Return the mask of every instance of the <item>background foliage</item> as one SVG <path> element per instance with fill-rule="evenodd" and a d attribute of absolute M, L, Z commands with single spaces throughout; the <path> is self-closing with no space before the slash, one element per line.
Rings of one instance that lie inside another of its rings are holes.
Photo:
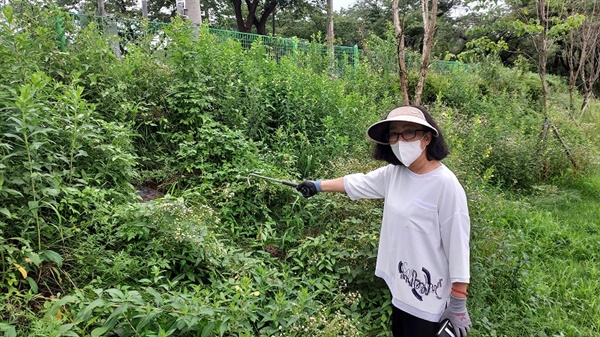
<path fill-rule="evenodd" d="M 292 189 L 247 177 L 252 172 L 290 180 L 330 178 L 373 169 L 382 164 L 368 159 L 370 148 L 363 131 L 401 102 L 394 65 L 395 40 L 392 35 L 366 39 L 364 58 L 356 68 L 333 63 L 315 50 L 273 60 L 259 43 L 245 50 L 236 41 L 217 42 L 205 25 L 197 29 L 175 19 L 160 37 L 149 31 L 126 43 L 127 54 L 116 58 L 113 43 L 97 25 L 75 26 L 70 17 L 51 7 L 17 3 L 1 7 L 0 40 L 0 152 L 0 290 L 0 330 L 11 336 L 143 335 L 148 336 L 274 336 L 389 336 L 388 319 L 391 309 L 385 284 L 373 276 L 381 213 L 381 201 L 350 202 L 344 195 L 320 195 L 305 201 Z M 594 299 L 599 286 L 595 250 L 598 234 L 592 219 L 597 219 L 598 175 L 593 169 L 597 159 L 598 103 L 582 121 L 568 118 L 568 91 L 561 77 L 551 77 L 550 112 L 581 166 L 575 172 L 555 138 L 539 143 L 541 126 L 539 78 L 524 67 L 507 68 L 491 57 L 474 64 L 435 68 L 427 79 L 424 101 L 444 130 L 453 155 L 445 162 L 459 177 L 469 194 L 473 232 L 472 296 L 468 303 L 475 323 L 472 336 L 526 335 L 567 336 L 597 336 L 600 308 Z M 62 19 L 68 40 L 67 49 L 61 51 L 56 21 Z M 151 187 L 160 198 L 148 201 L 137 193 Z M 410 85 L 414 88 L 417 74 L 413 72 Z M 570 227 L 569 218 L 582 219 Z"/>

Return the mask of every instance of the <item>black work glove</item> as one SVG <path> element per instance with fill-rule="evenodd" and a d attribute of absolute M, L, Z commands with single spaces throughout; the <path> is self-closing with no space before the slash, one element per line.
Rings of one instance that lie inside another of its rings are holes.
<path fill-rule="evenodd" d="M 313 196 L 319 192 L 321 191 L 320 186 L 320 181 L 305 180 L 297 185 L 296 188 L 305 198 L 308 198 Z"/>

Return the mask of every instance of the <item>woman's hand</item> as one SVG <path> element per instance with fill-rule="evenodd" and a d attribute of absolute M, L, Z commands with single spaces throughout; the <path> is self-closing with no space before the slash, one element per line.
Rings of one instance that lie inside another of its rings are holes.
<path fill-rule="evenodd" d="M 450 321 L 454 327 L 454 330 L 457 337 L 466 337 L 468 333 L 472 323 L 466 308 L 466 298 L 458 298 L 451 295 L 449 303 L 446 309 L 442 315 L 440 322 L 446 319 L 450 320 Z"/>
<path fill-rule="evenodd" d="M 297 185 L 296 189 L 306 198 L 312 197 L 313 196 L 320 192 L 320 181 L 305 180 Z"/>

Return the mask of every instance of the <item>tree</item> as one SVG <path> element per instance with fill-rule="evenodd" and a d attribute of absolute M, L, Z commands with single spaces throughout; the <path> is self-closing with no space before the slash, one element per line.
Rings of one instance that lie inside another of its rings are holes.
<path fill-rule="evenodd" d="M 321 31 L 323 37 L 325 36 L 326 22 L 326 13 L 324 9 L 313 3 L 306 2 L 303 4 L 299 4 L 291 8 L 277 8 L 276 33 L 280 36 L 290 37 L 294 36 L 304 40 L 310 40 L 312 36 Z"/>
<path fill-rule="evenodd" d="M 423 23 L 423 28 L 424 32 L 423 39 L 422 55 L 417 86 L 416 86 L 413 104 L 417 105 L 421 104 L 423 88 L 430 63 L 431 50 L 433 45 L 438 9 L 438 0 L 421 0 L 421 8 Z M 403 96 L 404 104 L 410 104 L 408 93 L 408 82 L 407 78 L 408 72 L 406 68 L 405 55 L 404 26 L 404 21 L 399 20 L 399 0 L 393 0 L 392 8 L 393 8 L 394 25 L 396 29 L 396 34 L 398 41 L 398 59 L 400 70 L 400 77 Z"/>
<path fill-rule="evenodd" d="M 327 42 L 328 46 L 333 46 L 334 40 L 334 32 L 333 11 L 333 0 L 327 0 L 327 28 L 326 32 Z"/>
<path fill-rule="evenodd" d="M 253 26 L 256 27 L 256 32 L 261 35 L 265 35 L 267 21 L 274 12 L 278 5 L 282 9 L 290 7 L 299 6 L 303 5 L 306 1 L 298 0 L 245 0 L 246 7 L 242 8 L 242 0 L 231 0 L 235 15 L 237 27 L 240 32 L 250 32 Z M 258 13 L 261 16 L 257 16 Z"/>
<path fill-rule="evenodd" d="M 587 13 L 581 26 L 571 29 L 569 36 L 569 42 L 567 50 L 569 65 L 569 80 L 571 107 L 573 107 L 574 103 L 573 93 L 578 76 L 581 80 L 582 88 L 583 102 L 580 110 L 579 119 L 583 116 L 593 95 L 594 88 L 600 77 L 600 22 L 598 22 L 598 10 L 597 3 L 593 1 L 591 10 Z M 588 2 L 584 0 L 582 4 L 584 9 L 587 7 Z M 578 57 L 576 66 L 575 59 L 577 53 Z"/>
<path fill-rule="evenodd" d="M 575 12 L 566 17 L 561 17 L 564 1 L 548 0 L 505 0 L 506 8 L 497 13 L 503 13 L 486 28 L 479 30 L 483 32 L 497 31 L 502 30 L 504 36 L 509 36 L 513 39 L 508 44 L 511 54 L 518 55 L 523 55 L 530 59 L 537 69 L 541 84 L 541 112 L 544 119 L 540 140 L 540 147 L 544 146 L 549 130 L 553 132 L 561 144 L 573 166 L 577 168 L 577 164 L 568 146 L 561 136 L 557 127 L 550 117 L 547 104 L 549 92 L 547 78 L 549 62 L 549 57 L 554 56 L 556 60 L 556 53 L 551 52 L 558 49 L 560 40 L 572 29 L 578 26 L 579 17 Z M 482 3 L 496 5 L 498 0 L 476 0 Z M 537 153 L 543 154 L 544 150 Z M 499 41 L 503 40 L 501 36 Z"/>
<path fill-rule="evenodd" d="M 583 97 L 584 97 L 579 117 L 581 118 L 584 114 L 594 94 L 594 88 L 600 77 L 600 23 L 596 22 L 586 22 L 582 28 L 583 38 L 589 40 L 585 45 L 588 50 L 586 54 L 587 56 L 585 60 L 580 74 L 583 87 Z"/>
<path fill-rule="evenodd" d="M 137 0 L 57 0 L 55 4 L 69 11 L 73 11 L 81 13 L 93 13 L 102 16 L 109 14 L 114 14 L 118 13 L 119 15 L 128 17 L 141 16 L 141 8 L 137 8 Z"/>
<path fill-rule="evenodd" d="M 164 22 L 168 22 L 169 20 L 177 15 L 176 0 L 148 0 L 148 18 L 151 20 L 155 20 Z M 203 0 L 203 4 L 204 2 L 207 0 Z"/>
<path fill-rule="evenodd" d="M 513 22 L 514 26 L 519 34 L 529 36 L 537 51 L 537 66 L 542 88 L 541 107 L 544 120 L 540 141 L 542 146 L 545 142 L 550 127 L 561 144 L 573 166 L 577 168 L 578 166 L 569 148 L 561 136 L 558 129 L 552 120 L 548 112 L 547 103 L 548 94 L 547 73 L 548 51 L 550 46 L 556 39 L 565 34 L 577 24 L 577 20 L 561 19 L 557 14 L 557 9 L 552 7 L 550 0 L 536 0 L 532 3 L 535 7 L 536 16 L 534 20 L 528 19 Z M 518 7 L 524 18 L 527 13 L 519 6 L 523 4 L 517 0 L 511 0 L 511 4 Z"/>
<path fill-rule="evenodd" d="M 421 104 L 421 99 L 427 73 L 430 63 L 430 56 L 433 43 L 436 25 L 438 5 L 438 0 L 421 0 L 422 8 L 424 37 L 421 66 L 419 72 L 419 76 L 414 99 L 414 104 L 419 105 Z"/>
<path fill-rule="evenodd" d="M 594 80 L 594 70 L 600 68 L 596 61 L 597 58 L 594 52 L 598 43 L 598 36 L 599 32 L 594 28 L 598 26 L 593 23 L 597 20 L 596 6 L 595 1 L 592 5 L 592 9 L 590 13 L 586 13 L 587 0 L 576 0 L 569 3 L 569 6 L 565 8 L 565 16 L 580 12 L 585 14 L 585 19 L 579 27 L 573 27 L 569 32 L 565 40 L 564 52 L 566 60 L 565 64 L 569 74 L 570 114 L 574 119 L 574 94 L 577 89 L 579 80 L 585 82 L 584 93 L 583 92 L 584 100 L 581 109 L 581 114 L 584 113 L 588 101 L 586 93 L 588 86 L 590 82 L 584 79 Z M 582 73 L 591 70 L 591 76 L 587 76 Z M 587 60 L 591 61 L 589 65 Z"/>

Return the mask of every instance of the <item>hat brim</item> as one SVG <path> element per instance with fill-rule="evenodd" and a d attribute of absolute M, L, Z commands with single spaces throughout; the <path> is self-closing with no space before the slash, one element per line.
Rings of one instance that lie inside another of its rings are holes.
<path fill-rule="evenodd" d="M 387 139 L 387 135 L 389 131 L 389 124 L 392 122 L 404 121 L 405 122 L 410 122 L 424 126 L 428 128 L 433 134 L 436 138 L 439 135 L 438 130 L 422 119 L 417 117 L 409 116 L 405 115 L 401 115 L 377 122 L 371 125 L 367 130 L 366 134 L 367 138 L 376 143 L 384 145 L 390 145 Z"/>

